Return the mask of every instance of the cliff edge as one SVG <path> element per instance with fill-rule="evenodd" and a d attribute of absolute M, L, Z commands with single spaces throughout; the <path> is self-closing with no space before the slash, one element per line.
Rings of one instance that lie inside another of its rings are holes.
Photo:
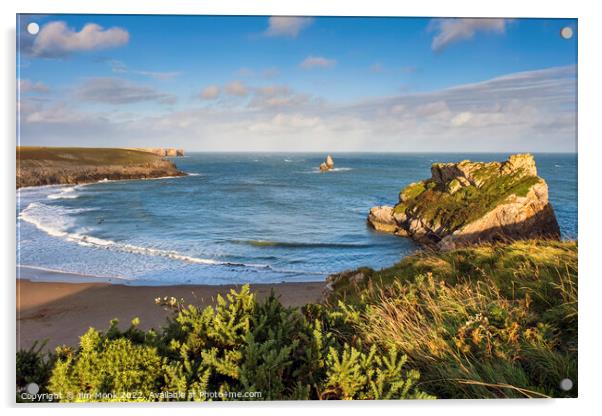
<path fill-rule="evenodd" d="M 538 176 L 534 158 L 531 154 L 515 154 L 503 162 L 472 162 L 467 160 L 457 163 L 434 163 L 431 168 L 431 178 L 408 185 L 399 193 L 399 202 L 394 207 L 386 206 L 373 207 L 368 216 L 368 223 L 376 230 L 409 237 L 424 244 L 446 250 L 477 243 L 534 238 L 560 239 L 560 231 L 553 209 L 548 200 L 548 188 L 546 182 Z"/>
<path fill-rule="evenodd" d="M 170 176 L 185 176 L 186 174 L 177 169 L 175 164 L 153 153 L 130 149 L 106 148 L 50 147 L 41 147 L 19 146 L 17 152 L 16 187 L 62 184 L 77 184 L 94 182 L 106 179 L 113 180 L 154 178 Z"/>

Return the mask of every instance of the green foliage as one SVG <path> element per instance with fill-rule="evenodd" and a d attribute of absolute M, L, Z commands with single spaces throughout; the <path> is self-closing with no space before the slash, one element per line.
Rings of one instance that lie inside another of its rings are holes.
<path fill-rule="evenodd" d="M 156 347 L 150 345 L 146 339 L 132 329 L 125 333 L 118 333 L 115 321 L 106 334 L 102 334 L 92 328 L 80 338 L 80 349 L 76 352 L 68 348 L 62 348 L 57 351 L 57 360 L 51 376 L 49 390 L 60 395 L 62 401 L 145 401 L 160 387 L 163 376 L 162 372 L 164 360 L 158 353 Z"/>
<path fill-rule="evenodd" d="M 413 183 L 404 188 L 400 194 L 400 201 L 405 201 L 409 200 L 414 199 L 424 192 L 426 188 L 426 181 L 421 181 L 419 182 Z"/>
<path fill-rule="evenodd" d="M 575 397 L 577 393 L 577 247 L 575 242 L 523 241 L 505 245 L 501 244 L 468 248 L 442 253 L 424 253 L 406 258 L 392 268 L 371 272 L 364 270 L 366 283 L 360 287 L 340 281 L 331 300 L 344 299 L 361 312 L 356 327 L 366 343 L 386 348 L 394 348 L 407 355 L 409 366 L 421 372 L 421 389 L 440 398 L 527 397 Z M 559 389 L 559 381 L 565 378 L 572 379 L 576 386 L 568 392 Z"/>
<path fill-rule="evenodd" d="M 335 311 L 316 304 L 303 309 L 285 307 L 272 295 L 259 304 L 246 285 L 238 292 L 232 290 L 225 298 L 218 297 L 216 306 L 200 310 L 193 306 L 184 306 L 176 300 L 157 301 L 174 309 L 174 315 L 160 333 L 144 332 L 137 329 L 138 320 L 125 332 L 119 332 L 115 321 L 105 333 L 91 329 L 82 337 L 78 351 L 65 347 L 56 352 L 58 357 L 50 378 L 49 390 L 65 401 L 174 400 L 222 400 L 351 399 L 430 398 L 416 388 L 419 372 L 405 369 L 407 358 L 393 349 L 363 344 L 355 329 L 360 317 L 359 311 L 342 303 Z M 260 392 L 249 395 L 244 392 Z"/>
<path fill-rule="evenodd" d="M 32 346 L 26 350 L 19 350 L 16 354 L 16 382 L 17 392 L 26 391 L 26 387 L 31 383 L 37 384 L 40 387 L 39 394 L 48 393 L 47 387 L 49 378 L 51 374 L 55 358 L 53 354 L 43 352 L 46 342 L 39 343 L 35 341 Z M 24 399 L 17 393 L 17 401 L 32 401 L 35 399 L 29 400 Z"/>
<path fill-rule="evenodd" d="M 327 359 L 327 379 L 325 387 L 321 395 L 321 399 L 392 399 L 396 398 L 409 399 L 425 399 L 433 397 L 419 391 L 412 391 L 413 386 L 419 378 L 419 372 L 412 370 L 404 373 L 403 367 L 407 360 L 407 356 L 399 356 L 394 348 L 389 350 L 389 355 L 379 356 L 375 345 L 372 346 L 368 352 L 361 352 L 350 346 L 345 344 L 341 355 L 337 349 L 331 347 Z"/>

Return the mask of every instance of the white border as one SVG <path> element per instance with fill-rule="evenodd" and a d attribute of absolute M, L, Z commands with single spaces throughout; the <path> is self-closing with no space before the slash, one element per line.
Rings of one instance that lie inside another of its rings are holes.
<path fill-rule="evenodd" d="M 579 382 L 580 398 L 575 400 L 519 401 L 442 401 L 434 403 L 402 402 L 356 403 L 245 403 L 186 406 L 143 405 L 144 409 L 95 406 L 84 411 L 91 414 L 106 415 L 108 411 L 116 415 L 143 412 L 149 415 L 158 415 L 166 412 L 189 413 L 233 413 L 251 415 L 327 412 L 365 413 L 373 408 L 379 412 L 418 412 L 422 414 L 500 414 L 533 412 L 562 415 L 584 413 L 599 406 L 600 370 L 600 326 L 598 322 L 601 287 L 600 265 L 595 261 L 599 251 L 597 238 L 601 233 L 598 203 L 602 202 L 599 196 L 600 136 L 597 122 L 600 118 L 600 46 L 602 22 L 593 2 L 563 1 L 530 2 L 523 0 L 507 0 L 495 2 L 465 0 L 396 2 L 381 0 L 360 1 L 352 0 L 170 0 L 150 2 L 115 0 L 92 1 L 46 0 L 23 0 L 10 2 L 5 0 L 0 4 L 2 27 L 2 97 L 0 103 L 4 132 L 2 197 L 2 247 L 0 251 L 3 269 L 2 282 L 4 286 L 5 307 L 2 319 L 4 334 L 2 345 L 1 398 L 3 406 L 10 408 L 6 414 L 36 414 L 82 415 L 82 407 L 14 407 L 14 370 L 15 288 L 14 282 L 15 260 L 14 177 L 15 161 L 15 13 L 116 13 L 139 14 L 208 14 L 303 15 L 410 16 L 565 17 L 579 18 L 579 205 L 580 275 Z"/>

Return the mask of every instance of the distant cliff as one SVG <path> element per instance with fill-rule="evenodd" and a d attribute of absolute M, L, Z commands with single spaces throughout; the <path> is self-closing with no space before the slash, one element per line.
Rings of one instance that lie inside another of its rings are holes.
<path fill-rule="evenodd" d="M 95 182 L 106 179 L 112 180 L 153 178 L 169 176 L 183 176 L 187 174 L 178 170 L 174 163 L 152 152 L 130 149 L 105 148 L 49 147 L 17 147 L 17 156 L 16 187 L 36 186 L 58 184 L 75 184 Z"/>
<path fill-rule="evenodd" d="M 168 148 L 133 148 L 130 150 L 137 150 L 152 153 L 164 157 L 173 157 L 184 156 L 184 149 Z"/>
<path fill-rule="evenodd" d="M 546 182 L 538 176 L 533 156 L 529 154 L 511 155 L 506 162 L 484 162 L 434 163 L 431 168 L 431 178 L 411 184 L 401 191 L 396 207 L 382 206 L 372 208 L 368 217 L 368 223 L 377 230 L 410 237 L 422 243 L 446 250 L 475 243 L 541 237 L 558 239 L 560 235 L 559 227 L 553 210 L 548 200 L 548 190 Z"/>

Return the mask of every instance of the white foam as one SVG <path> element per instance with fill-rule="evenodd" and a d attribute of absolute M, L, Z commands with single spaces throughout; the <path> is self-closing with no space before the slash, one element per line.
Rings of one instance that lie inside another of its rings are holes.
<path fill-rule="evenodd" d="M 76 187 L 72 185 L 72 187 L 63 188 L 59 193 L 54 194 L 50 194 L 46 197 L 49 199 L 74 199 L 79 197 L 79 196 L 75 191 Z"/>
<path fill-rule="evenodd" d="M 190 256 L 175 251 L 144 247 L 125 243 L 121 243 L 80 233 L 69 231 L 76 226 L 71 214 L 87 211 L 91 209 L 70 209 L 58 206 L 52 206 L 37 202 L 32 202 L 20 213 L 19 218 L 33 225 L 40 230 L 51 236 L 63 239 L 83 246 L 156 257 L 163 257 L 186 262 L 200 264 L 246 267 L 270 269 L 270 265 L 226 262 Z"/>
<path fill-rule="evenodd" d="M 19 214 L 19 218 L 34 225 L 37 228 L 52 236 L 59 237 L 66 237 L 70 234 L 66 231 L 75 225 L 73 218 L 69 218 L 69 213 L 76 213 L 86 211 L 86 209 L 69 209 L 58 206 L 52 206 L 37 202 L 32 202 Z"/>
<path fill-rule="evenodd" d="M 347 167 L 336 167 L 326 171 L 322 171 L 318 168 L 316 168 L 306 173 L 320 173 L 339 172 L 344 172 L 353 170 L 353 168 Z"/>

